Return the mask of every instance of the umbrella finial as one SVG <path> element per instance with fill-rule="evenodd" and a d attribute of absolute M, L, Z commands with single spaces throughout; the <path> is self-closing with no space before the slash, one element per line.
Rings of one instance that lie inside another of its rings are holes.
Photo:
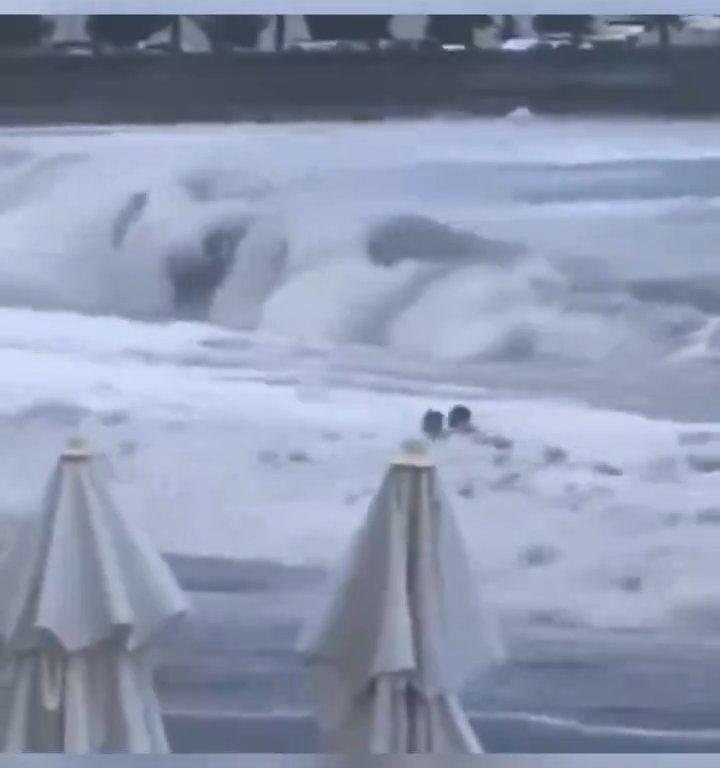
<path fill-rule="evenodd" d="M 392 464 L 394 466 L 416 468 L 430 468 L 434 466 L 433 462 L 428 455 L 426 443 L 424 441 L 416 439 L 410 439 L 402 442 L 398 455 L 393 459 Z"/>
<path fill-rule="evenodd" d="M 65 449 L 62 455 L 64 459 L 72 459 L 76 460 L 81 459 L 88 459 L 91 455 L 86 440 L 80 436 L 73 436 L 68 441 Z"/>

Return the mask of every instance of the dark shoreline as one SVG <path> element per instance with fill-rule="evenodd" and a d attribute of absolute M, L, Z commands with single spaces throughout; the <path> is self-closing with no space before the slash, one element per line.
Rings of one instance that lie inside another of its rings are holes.
<path fill-rule="evenodd" d="M 209 123 L 253 121 L 368 120 L 448 114 L 467 115 L 503 115 L 520 106 L 546 114 L 706 116 L 720 115 L 720 91 L 713 87 L 720 74 L 720 56 L 715 48 L 684 48 L 663 51 L 655 48 L 622 50 L 571 50 L 515 52 L 488 50 L 453 52 L 304 53 L 215 55 L 203 54 L 163 55 L 132 53 L 103 56 L 77 56 L 54 53 L 0 56 L 0 125 L 78 125 Z"/>
<path fill-rule="evenodd" d="M 615 754 L 720 753 L 720 732 L 715 739 L 700 738 L 696 740 L 668 734 L 657 738 L 639 733 L 591 734 L 578 732 L 570 727 L 516 719 L 490 719 L 476 718 L 472 724 L 480 736 L 485 750 L 490 753 L 505 754 L 585 754 L 594 753 Z M 254 753 L 307 754 L 321 752 L 321 744 L 315 723 L 310 716 L 224 716 L 177 714 L 165 715 L 168 736 L 174 753 Z"/>
<path fill-rule="evenodd" d="M 603 633 L 587 629 L 505 623 L 509 661 L 471 685 L 463 698 L 488 753 L 687 753 L 720 752 L 720 731 L 717 727 L 720 655 L 698 638 L 664 638 L 656 632 Z M 166 557 L 191 598 L 192 613 L 165 649 L 156 679 L 172 746 L 177 753 L 314 753 L 321 748 L 302 665 L 294 649 L 301 621 L 311 609 L 326 577 L 320 570 L 260 561 L 242 561 L 170 555 Z"/>
<path fill-rule="evenodd" d="M 531 626 L 507 627 L 508 662 L 470 685 L 462 698 L 487 752 L 508 754 L 663 753 L 720 753 L 720 730 L 717 719 L 720 685 L 720 653 L 697 638 L 664 637 L 656 632 L 607 633 Z M 203 583 L 204 591 L 188 593 L 193 611 L 163 647 L 155 680 L 173 752 L 181 754 L 297 754 L 318 752 L 321 746 L 305 675 L 295 649 L 300 622 L 314 604 L 315 582 L 310 570 L 270 564 L 172 556 L 168 559 L 183 583 Z M 0 731 L 4 729 L 8 691 L 7 680 L 0 681 Z"/>

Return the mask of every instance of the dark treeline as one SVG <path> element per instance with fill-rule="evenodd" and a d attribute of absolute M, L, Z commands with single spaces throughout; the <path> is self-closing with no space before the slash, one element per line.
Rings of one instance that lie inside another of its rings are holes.
<path fill-rule="evenodd" d="M 538 34 L 568 34 L 575 43 L 579 43 L 583 37 L 592 34 L 594 30 L 596 17 L 592 15 L 569 15 L 554 14 L 550 15 L 537 15 L 533 17 L 533 27 Z M 671 41 L 671 33 L 673 29 L 681 29 L 684 25 L 683 16 L 677 15 L 659 14 L 661 15 L 638 15 L 627 17 L 627 21 L 641 25 L 647 29 L 657 31 L 659 45 L 663 48 L 669 48 Z"/>
<path fill-rule="evenodd" d="M 565 34 L 570 36 L 574 43 L 579 44 L 583 37 L 592 33 L 594 26 L 594 16 L 590 15 L 573 15 L 553 14 L 551 15 L 535 15 L 533 18 L 533 27 L 536 32 L 541 35 L 548 34 Z"/>
<path fill-rule="evenodd" d="M 493 26 L 494 20 L 492 16 L 486 15 L 431 15 L 428 19 L 426 30 L 426 37 L 439 43 L 469 46 L 473 45 L 473 33 L 475 28 L 484 28 Z"/>
<path fill-rule="evenodd" d="M 97 48 L 137 46 L 162 30 L 170 30 L 172 46 L 180 48 L 180 15 L 92 15 L 87 17 L 86 30 L 91 41 Z M 279 51 L 285 44 L 285 16 L 238 14 L 190 17 L 204 30 L 213 51 L 236 47 L 255 48 L 262 32 L 273 22 L 275 46 Z M 372 43 L 393 37 L 391 27 L 393 15 L 368 15 L 338 14 L 334 15 L 304 15 L 305 21 L 311 38 L 315 40 L 345 40 Z M 473 45 L 474 30 L 495 27 L 499 38 L 507 39 L 516 35 L 517 27 L 515 16 L 465 15 L 435 15 L 427 16 L 425 38 L 441 44 Z M 0 48 L 8 49 L 38 46 L 50 37 L 53 29 L 53 22 L 48 16 L 34 15 L 0 15 Z M 551 14 L 533 16 L 533 28 L 539 36 L 559 34 L 568 36 L 576 45 L 594 32 L 596 16 Z M 657 41 L 661 47 L 669 47 L 673 30 L 683 27 L 683 17 L 679 15 L 639 15 L 625 19 L 657 32 Z"/>
<path fill-rule="evenodd" d="M 305 21 L 311 36 L 315 40 L 334 40 L 375 41 L 391 38 L 390 25 L 393 15 L 351 15 L 305 15 Z"/>
<path fill-rule="evenodd" d="M 86 28 L 87 34 L 94 43 L 99 45 L 122 46 L 136 45 L 145 41 L 153 35 L 178 24 L 180 17 L 167 15 L 98 15 L 88 17 Z M 203 29 L 213 50 L 229 46 L 254 47 L 258 44 L 259 35 L 267 25 L 269 17 L 258 15 L 235 15 L 194 16 L 196 23 Z"/>
<path fill-rule="evenodd" d="M 228 15 L 194 16 L 195 20 L 201 27 L 207 36 L 212 48 L 217 49 L 236 46 L 241 47 L 252 48 L 257 47 L 260 35 L 268 25 L 271 17 L 262 15 L 241 14 L 243 15 Z"/>
<path fill-rule="evenodd" d="M 589 15 L 573 15 L 551 14 L 549 15 L 535 15 L 533 18 L 533 26 L 536 32 L 543 34 L 590 34 L 593 30 L 595 16 Z"/>
<path fill-rule="evenodd" d="M 171 26 L 177 17 L 169 15 L 97 15 L 88 17 L 86 24 L 86 33 L 95 44 L 114 46 L 131 46 L 145 41 L 153 35 Z"/>
<path fill-rule="evenodd" d="M 25 47 L 38 45 L 48 36 L 52 33 L 53 25 L 52 21 L 40 15 L 2 15 L 0 19 L 0 47 L 8 48 Z"/>
<path fill-rule="evenodd" d="M 683 21 L 681 15 L 664 15 L 652 15 L 648 17 L 649 21 L 647 25 L 658 31 L 659 43 L 662 48 L 666 48 L 670 47 L 671 29 L 680 29 L 683 25 Z"/>

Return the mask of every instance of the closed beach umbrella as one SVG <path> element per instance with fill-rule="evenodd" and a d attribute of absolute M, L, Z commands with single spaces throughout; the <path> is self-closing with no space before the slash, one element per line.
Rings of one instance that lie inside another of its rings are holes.
<path fill-rule="evenodd" d="M 483 751 L 460 705 L 457 695 L 473 676 L 499 660 L 502 651 L 498 636 L 481 607 L 458 527 L 440 487 L 437 471 L 420 442 L 410 440 L 390 467 L 356 539 L 331 600 L 319 621 L 308 628 L 299 642 L 317 698 L 320 726 L 330 751 L 341 753 L 405 754 L 414 753 L 477 753 Z"/>
<path fill-rule="evenodd" d="M 130 753 L 161 753 L 169 751 L 153 683 L 153 649 L 166 630 L 188 611 L 185 598 L 165 563 L 142 532 L 134 530 L 115 506 L 92 457 L 81 441 L 75 441 L 63 453 L 46 490 L 42 515 L 24 542 L 23 565 L 12 604 L 5 609 L 1 628 L 4 658 L 11 666 L 13 679 L 5 746 L 5 752 Z"/>

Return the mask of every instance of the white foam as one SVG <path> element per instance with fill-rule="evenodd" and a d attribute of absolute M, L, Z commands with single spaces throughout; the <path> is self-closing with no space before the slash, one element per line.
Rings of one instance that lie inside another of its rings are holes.
<path fill-rule="evenodd" d="M 679 248 L 667 231 L 656 232 L 659 213 L 688 205 L 688 200 L 518 204 L 501 173 L 484 185 L 484 163 L 590 162 L 627 159 L 720 157 L 720 145 L 707 124 L 534 121 L 521 132 L 509 131 L 502 120 L 449 122 L 396 122 L 379 125 L 246 126 L 157 130 L 147 129 L 0 134 L 0 149 L 9 151 L 7 167 L 0 165 L 0 303 L 140 317 L 169 317 L 175 311 L 169 264 L 181 259 L 202 259 L 202 237 L 217 224 L 254 222 L 237 250 L 234 267 L 212 303 L 210 318 L 225 325 L 330 342 L 388 344 L 401 351 L 452 359 L 539 354 L 595 361 L 621 348 L 661 355 L 668 350 L 643 328 L 621 316 L 613 322 L 583 310 L 567 314 L 568 291 L 547 261 L 580 243 L 585 256 L 602 247 L 604 257 L 623 268 L 640 237 L 654 237 L 652 255 Z M 524 242 L 556 290 L 552 300 L 538 292 L 534 270 L 436 270 L 409 262 L 386 268 L 369 265 L 365 243 L 370 225 L 379 218 L 409 211 L 460 222 L 483 235 Z M 148 192 L 148 205 L 118 248 L 111 244 L 112 225 L 130 195 Z M 715 240 L 701 233 L 691 247 L 695 258 L 702 258 L 702 242 Z M 192 190 L 199 186 L 214 199 L 194 199 Z M 510 301 L 498 311 L 499 295 Z"/>
<path fill-rule="evenodd" d="M 684 730 L 665 730 L 646 728 L 636 728 L 613 725 L 589 725 L 567 718 L 556 717 L 537 714 L 517 712 L 479 713 L 475 715 L 480 721 L 511 722 L 537 724 L 552 729 L 566 730 L 578 733 L 584 736 L 619 737 L 631 737 L 640 740 L 666 740 L 687 741 L 696 744 L 700 742 L 708 742 L 715 743 L 720 737 L 720 731 L 710 729 Z"/>
<path fill-rule="evenodd" d="M 272 371 L 261 366 L 247 372 L 237 351 L 264 341 L 198 324 L 148 325 L 131 321 L 4 310 L 2 328 L 24 328 L 17 345 L 6 333 L 0 340 L 0 476 L 5 514 L 31 514 L 55 453 L 74 427 L 53 424 L 36 407 L 46 403 L 92 410 L 82 428 L 115 465 L 117 490 L 131 514 L 166 551 L 332 565 L 348 542 L 397 443 L 413 431 L 428 402 L 447 409 L 453 402 L 428 384 L 420 395 L 389 395 L 379 390 L 334 388 L 325 375 L 346 354 L 339 347 L 306 358 L 288 348 L 286 360 L 299 374 L 311 369 L 314 397 L 307 398 L 294 384 L 268 386 Z M 479 423 L 516 441 L 509 464 L 496 467 L 492 450 L 458 438 L 436 447 L 436 457 L 458 513 L 488 599 L 505 612 L 530 617 L 539 612 L 594 626 L 688 625 L 698 632 L 697 611 L 711 614 L 717 601 L 713 587 L 720 526 L 697 525 L 694 513 L 713 504 L 720 489 L 717 478 L 685 470 L 675 424 L 549 401 L 488 399 L 470 401 Z M 649 464 L 669 458 L 678 461 L 680 477 L 663 482 L 647 474 Z M 543 449 L 548 444 L 563 446 L 571 456 L 569 465 L 543 469 Z M 556 559 L 542 566 L 526 566 L 524 555 L 537 546 L 550 547 Z M 609 477 L 592 471 L 596 462 L 608 462 L 622 469 L 622 477 Z M 367 366 L 381 386 L 384 376 L 367 356 Z M 125 414 L 118 422 L 102 423 L 104 414 Z M 639 578 L 639 592 L 621 585 Z"/>
<path fill-rule="evenodd" d="M 529 107 L 518 107 L 511 111 L 506 117 L 507 120 L 516 123 L 525 123 L 529 122 L 535 118 L 535 115 Z"/>
<path fill-rule="evenodd" d="M 0 479 L 3 514 L 30 514 L 55 453 L 74 426 L 59 423 L 92 412 L 81 426 L 116 465 L 118 490 L 163 550 L 331 565 L 346 545 L 396 443 L 414 430 L 428 405 L 447 409 L 456 397 L 468 401 L 482 426 L 513 438 L 516 445 L 507 465 L 497 464 L 492 449 L 457 440 L 437 448 L 437 457 L 490 600 L 506 612 L 609 627 L 669 624 L 704 632 L 717 603 L 714 587 L 720 526 L 698 524 L 695 513 L 716 504 L 720 486 L 715 474 L 692 473 L 676 437 L 678 425 L 566 403 L 502 397 L 478 386 L 457 388 L 455 362 L 468 357 L 516 354 L 524 342 L 550 356 L 568 357 L 592 366 L 621 347 L 628 367 L 657 341 L 650 326 L 629 314 L 595 313 L 573 304 L 562 277 L 546 259 L 578 244 L 614 263 L 671 264 L 683 239 L 683 265 L 718 261 L 706 228 L 683 228 L 674 244 L 649 203 L 641 221 L 594 207 L 584 219 L 578 206 L 552 211 L 546 225 L 521 207 L 508 219 L 508 195 L 456 174 L 456 164 L 673 158 L 720 157 L 717 132 L 712 124 L 594 123 L 536 120 L 516 132 L 500 121 L 242 127 L 0 134 L 0 147 L 29 153 L 0 175 L 0 296 L 47 307 L 121 315 L 170 315 L 171 289 L 165 269 L 170 255 L 194 259 L 203 235 L 217 223 L 256 221 L 212 310 L 212 318 L 244 332 L 207 325 L 172 322 L 148 324 L 125 318 L 0 309 Z M 513 268 L 404 262 L 388 268 L 369 265 L 362 240 L 378 213 L 429 212 L 438 218 L 464 223 L 489 238 L 530 233 L 537 250 Z M 132 193 L 150 191 L 148 207 L 117 250 L 109 244 L 113 221 Z M 552 443 L 570 452 L 568 465 L 543 467 L 543 448 Z M 414 187 L 419 167 L 451 171 L 419 192 Z M 592 469 L 600 461 L 617 466 L 623 474 L 616 478 Z M 544 565 L 527 565 L 529 551 L 552 552 Z M 357 346 L 364 340 L 388 345 L 389 353 Z M 195 199 L 206 181 L 215 199 Z M 412 354 L 443 359 L 420 363 Z"/>

